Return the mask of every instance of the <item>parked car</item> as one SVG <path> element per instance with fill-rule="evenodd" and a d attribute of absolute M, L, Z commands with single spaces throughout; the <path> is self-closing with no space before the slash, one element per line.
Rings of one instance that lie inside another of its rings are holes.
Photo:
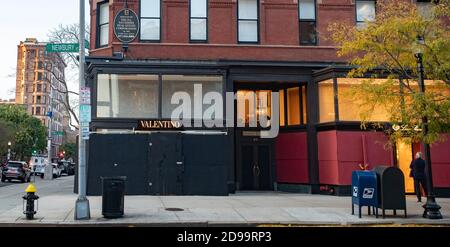
<path fill-rule="evenodd" d="M 68 161 L 62 160 L 64 161 L 60 161 L 57 163 L 61 166 L 62 172 L 62 174 L 66 174 L 68 176 L 74 175 L 75 173 L 75 164 Z"/>
<path fill-rule="evenodd" d="M 31 170 L 26 162 L 18 161 L 10 161 L 3 167 L 2 172 L 1 182 L 5 182 L 7 179 L 10 183 L 11 180 L 18 180 L 22 182 L 22 183 L 29 182 L 30 182 L 31 178 Z"/>

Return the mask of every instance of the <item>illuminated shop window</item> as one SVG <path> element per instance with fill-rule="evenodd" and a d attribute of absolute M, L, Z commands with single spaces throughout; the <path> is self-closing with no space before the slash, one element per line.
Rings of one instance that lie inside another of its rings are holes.
<path fill-rule="evenodd" d="M 307 100 L 307 88 L 305 84 L 303 87 L 302 85 L 302 105 L 303 109 L 302 113 L 303 115 L 303 124 L 307 124 L 308 120 L 308 116 L 307 111 L 308 107 Z"/>
<path fill-rule="evenodd" d="M 290 88 L 287 90 L 288 102 L 288 125 L 292 126 L 293 125 L 300 125 L 301 121 L 300 112 L 300 90 L 297 86 L 296 88 Z"/>
<path fill-rule="evenodd" d="M 334 99 L 334 93 L 333 80 L 331 79 L 329 80 L 323 81 L 319 83 L 319 123 L 334 122 L 335 120 Z"/>
<path fill-rule="evenodd" d="M 244 125 L 247 127 L 261 127 L 261 125 L 259 121 L 261 117 L 267 117 L 267 119 L 271 119 L 272 109 L 272 92 L 269 90 L 259 90 L 255 91 L 249 90 L 239 90 L 237 93 L 237 120 L 240 125 Z M 267 127 L 269 126 L 262 126 Z"/>
<path fill-rule="evenodd" d="M 339 113 L 339 121 L 361 121 L 361 114 L 365 110 L 361 108 L 361 101 L 355 100 L 350 94 L 351 86 L 360 83 L 366 79 L 356 79 L 338 78 L 338 91 Z M 376 105 L 367 120 L 371 121 L 384 122 L 388 122 L 390 118 L 389 111 L 390 107 L 385 107 L 381 105 Z M 382 80 L 376 80 L 377 82 Z"/>
<path fill-rule="evenodd" d="M 285 118 L 285 97 L 284 90 L 280 90 L 279 92 L 280 106 L 280 126 L 285 126 L 286 123 Z"/>

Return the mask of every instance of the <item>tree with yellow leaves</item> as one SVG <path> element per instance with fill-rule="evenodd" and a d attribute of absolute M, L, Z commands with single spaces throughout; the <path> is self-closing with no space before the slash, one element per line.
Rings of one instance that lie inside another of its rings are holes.
<path fill-rule="evenodd" d="M 442 133 L 450 133 L 450 35 L 449 30 L 450 0 L 440 0 L 430 4 L 428 11 L 423 11 L 414 4 L 407 1 L 380 1 L 377 5 L 377 15 L 374 21 L 358 27 L 344 23 L 334 23 L 328 27 L 332 34 L 332 38 L 338 47 L 338 56 L 347 58 L 349 62 L 354 68 L 347 76 L 354 78 L 370 74 L 371 78 L 353 86 L 348 95 L 361 106 L 361 119 L 363 129 L 372 123 L 380 127 L 382 123 L 374 123 L 369 120 L 375 108 L 381 105 L 389 110 L 392 127 L 386 129 L 393 143 L 400 138 L 406 138 L 413 142 L 424 142 L 430 144 L 439 141 Z M 422 55 L 426 82 L 426 89 L 425 94 L 421 93 L 419 86 L 419 72 L 415 56 L 419 51 Z M 428 118 L 428 132 L 426 136 L 421 129 L 421 122 L 424 117 Z M 417 37 L 422 37 L 424 42 L 417 42 Z M 377 78 L 387 78 L 384 80 L 374 80 Z"/>

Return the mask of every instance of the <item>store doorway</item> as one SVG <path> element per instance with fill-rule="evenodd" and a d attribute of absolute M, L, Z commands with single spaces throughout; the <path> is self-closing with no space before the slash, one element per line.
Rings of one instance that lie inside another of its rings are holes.
<path fill-rule="evenodd" d="M 274 190 L 275 176 L 275 165 L 274 161 L 275 149 L 275 139 L 261 138 L 260 131 L 270 127 L 269 122 L 261 122 L 260 119 L 265 119 L 270 120 L 272 115 L 272 89 L 266 87 L 262 89 L 254 90 L 250 88 L 242 89 L 237 91 L 236 114 L 236 126 L 238 127 L 236 133 L 236 166 L 238 190 L 245 191 L 270 191 Z"/>
<path fill-rule="evenodd" d="M 397 141 L 396 146 L 396 151 L 397 165 L 399 169 L 403 172 L 405 179 L 405 192 L 408 193 L 414 193 L 414 180 L 410 175 L 410 164 L 414 157 L 413 152 L 413 145 L 405 140 L 403 139 L 402 139 Z"/>

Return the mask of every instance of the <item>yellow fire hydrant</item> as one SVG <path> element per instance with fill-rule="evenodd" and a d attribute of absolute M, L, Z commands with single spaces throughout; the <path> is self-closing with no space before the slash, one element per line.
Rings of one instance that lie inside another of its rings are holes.
<path fill-rule="evenodd" d="M 32 220 L 37 211 L 37 200 L 40 198 L 36 195 L 35 194 L 37 191 L 36 187 L 32 184 L 30 184 L 26 189 L 25 191 L 27 194 L 23 196 L 23 212 L 28 220 Z M 36 211 L 35 208 L 35 201 L 36 203 Z M 26 203 L 26 207 L 25 205 Z"/>

